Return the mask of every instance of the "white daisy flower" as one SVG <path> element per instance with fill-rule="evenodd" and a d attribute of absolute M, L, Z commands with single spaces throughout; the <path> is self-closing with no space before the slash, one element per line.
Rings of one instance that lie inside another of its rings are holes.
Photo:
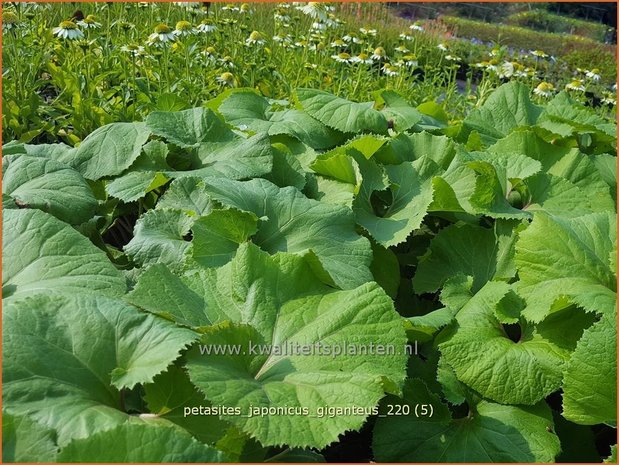
<path fill-rule="evenodd" d="M 413 40 L 413 36 L 409 35 L 405 33 L 401 33 L 400 35 L 399 33 L 399 38 L 403 40 Z"/>
<path fill-rule="evenodd" d="M 399 75 L 399 73 L 397 67 L 393 65 L 387 63 L 383 65 L 382 70 L 384 74 L 390 77 L 395 77 Z"/>
<path fill-rule="evenodd" d="M 194 34 L 195 32 L 194 28 L 193 27 L 190 22 L 183 20 L 176 22 L 175 30 L 173 32 L 174 35 L 182 37 Z"/>
<path fill-rule="evenodd" d="M 617 104 L 616 97 L 616 95 L 610 92 L 604 92 L 604 96 L 601 100 L 602 103 L 613 106 Z"/>
<path fill-rule="evenodd" d="M 198 8 L 200 6 L 200 2 L 173 2 L 174 5 L 188 9 Z"/>
<path fill-rule="evenodd" d="M 586 91 L 583 80 L 577 79 L 569 83 L 565 86 L 566 90 L 576 91 L 580 91 L 582 92 Z"/>
<path fill-rule="evenodd" d="M 354 63 L 367 64 L 372 64 L 373 62 L 372 58 L 366 53 L 360 53 L 359 55 L 352 57 L 350 61 Z"/>
<path fill-rule="evenodd" d="M 599 69 L 595 68 L 591 70 L 587 70 L 585 74 L 586 76 L 587 77 L 595 81 L 599 81 L 601 78 L 601 77 Z"/>
<path fill-rule="evenodd" d="M 258 45 L 262 45 L 266 42 L 265 41 L 261 33 L 257 31 L 253 31 L 250 35 L 246 40 L 245 42 L 247 46 Z"/>
<path fill-rule="evenodd" d="M 217 26 L 215 25 L 211 19 L 204 19 L 196 28 L 198 32 L 203 33 L 208 33 L 213 32 L 217 30 Z"/>
<path fill-rule="evenodd" d="M 414 31 L 424 31 L 424 28 L 417 22 L 409 26 L 410 29 Z"/>
<path fill-rule="evenodd" d="M 532 55 L 539 58 L 547 58 L 548 56 L 546 53 L 540 50 L 533 50 L 529 52 Z"/>
<path fill-rule="evenodd" d="M 378 47 L 376 48 L 375 48 L 373 53 L 371 56 L 372 59 L 377 61 L 386 60 L 387 58 L 386 52 L 384 48 L 382 47 Z"/>
<path fill-rule="evenodd" d="M 501 64 L 501 65 L 498 71 L 498 74 L 500 78 L 511 78 L 514 74 L 515 69 L 514 64 L 514 63 L 506 61 Z"/>
<path fill-rule="evenodd" d="M 359 32 L 364 35 L 375 37 L 377 34 L 377 30 L 372 28 L 365 28 L 363 27 L 359 29 Z"/>
<path fill-rule="evenodd" d="M 16 29 L 19 25 L 19 19 L 16 13 L 12 11 L 2 11 L 2 30 L 9 30 Z"/>
<path fill-rule="evenodd" d="M 229 72 L 225 72 L 216 78 L 216 81 L 222 85 L 227 86 L 234 87 L 235 85 L 235 78 L 233 74 Z"/>
<path fill-rule="evenodd" d="M 323 21 L 327 19 L 327 9 L 324 3 L 318 2 L 308 2 L 305 6 L 297 7 L 297 9 L 301 11 L 305 14 L 309 16 Z"/>
<path fill-rule="evenodd" d="M 144 47 L 136 44 L 129 44 L 121 47 L 121 51 L 128 53 L 135 57 L 143 55 L 145 50 Z"/>
<path fill-rule="evenodd" d="M 71 40 L 80 39 L 84 38 L 84 34 L 79 30 L 74 22 L 66 20 L 68 21 L 62 21 L 59 26 L 53 29 L 53 34 L 60 38 L 65 39 Z"/>
<path fill-rule="evenodd" d="M 160 46 L 166 45 L 169 42 L 173 42 L 177 39 L 170 27 L 165 24 L 159 23 L 155 28 L 153 33 L 149 37 L 149 42 L 151 45 Z"/>
<path fill-rule="evenodd" d="M 418 65 L 418 60 L 415 54 L 408 54 L 410 55 L 405 55 L 403 58 L 404 62 L 407 67 L 417 67 Z"/>
<path fill-rule="evenodd" d="M 449 54 L 445 56 L 445 60 L 457 62 L 461 61 L 461 59 L 459 57 Z"/>
<path fill-rule="evenodd" d="M 340 53 L 335 55 L 332 55 L 331 58 L 340 63 L 350 63 L 352 60 L 351 55 L 345 52 Z"/>
<path fill-rule="evenodd" d="M 447 51 L 448 49 L 447 43 L 446 45 L 445 43 L 441 43 L 437 45 L 437 48 L 442 51 Z"/>
<path fill-rule="evenodd" d="M 93 15 L 88 15 L 82 20 L 77 23 L 78 26 L 85 29 L 97 29 L 101 27 L 100 23 L 96 22 L 96 17 Z"/>
<path fill-rule="evenodd" d="M 551 83 L 545 82 L 541 82 L 533 91 L 535 94 L 546 98 L 551 97 L 555 89 L 553 85 Z"/>

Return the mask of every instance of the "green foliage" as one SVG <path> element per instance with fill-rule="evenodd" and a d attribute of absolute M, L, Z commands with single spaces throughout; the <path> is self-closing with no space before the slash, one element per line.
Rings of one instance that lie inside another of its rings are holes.
<path fill-rule="evenodd" d="M 587 37 L 603 43 L 613 29 L 597 22 L 589 21 L 551 13 L 551 12 L 541 9 L 535 9 L 528 11 L 524 11 L 510 15 L 504 20 L 508 24 L 533 29 L 539 31 L 557 33 L 567 33 Z"/>
<path fill-rule="evenodd" d="M 451 110 L 434 102 L 416 107 L 392 90 L 378 90 L 373 101 L 360 103 L 322 91 L 298 88 L 287 101 L 274 102 L 246 89 L 225 92 L 200 108 L 156 110 L 142 123 L 114 123 L 96 130 L 76 149 L 63 144 L 30 145 L 10 140 L 4 150 L 3 233 L 3 461 L 81 462 L 261 462 L 334 460 L 333 448 L 359 448 L 344 433 L 355 430 L 368 447 L 364 460 L 414 462 L 548 462 L 592 456 L 591 446 L 581 456 L 567 446 L 576 434 L 590 442 L 594 430 L 609 433 L 616 424 L 616 213 L 616 124 L 561 93 L 545 104 L 533 100 L 530 87 L 516 81 L 501 86 L 459 124 L 450 124 Z"/>

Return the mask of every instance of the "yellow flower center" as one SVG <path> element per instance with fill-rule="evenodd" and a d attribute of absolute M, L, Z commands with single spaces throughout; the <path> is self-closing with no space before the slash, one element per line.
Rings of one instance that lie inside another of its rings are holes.
<path fill-rule="evenodd" d="M 374 49 L 374 54 L 381 57 L 385 55 L 385 49 L 382 47 L 378 47 Z"/>
<path fill-rule="evenodd" d="M 18 22 L 18 17 L 14 12 L 10 11 L 4 11 L 2 15 L 2 22 L 5 24 L 14 24 Z"/>
<path fill-rule="evenodd" d="M 183 20 L 176 22 L 176 30 L 181 31 L 187 31 L 191 30 L 192 26 L 190 22 Z"/>
<path fill-rule="evenodd" d="M 250 34 L 249 39 L 251 41 L 257 41 L 262 39 L 262 37 L 261 33 L 257 31 L 254 31 Z"/>
<path fill-rule="evenodd" d="M 225 72 L 220 75 L 220 79 L 223 81 L 228 82 L 232 82 L 234 78 L 233 74 L 229 72 Z"/>
<path fill-rule="evenodd" d="M 165 24 L 161 23 L 155 27 L 154 32 L 157 34 L 169 34 L 171 31 L 170 27 Z"/>
<path fill-rule="evenodd" d="M 60 28 L 70 30 L 77 29 L 77 27 L 75 23 L 71 21 L 67 20 L 66 21 L 62 21 L 59 26 Z"/>
<path fill-rule="evenodd" d="M 92 24 L 96 22 L 96 18 L 95 16 L 91 14 L 92 15 L 88 15 L 84 20 L 85 23 Z"/>

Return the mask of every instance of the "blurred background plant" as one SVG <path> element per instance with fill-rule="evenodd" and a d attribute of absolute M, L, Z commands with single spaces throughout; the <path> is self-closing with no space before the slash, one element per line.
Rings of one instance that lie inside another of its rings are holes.
<path fill-rule="evenodd" d="M 441 10 L 438 3 L 430 6 L 451 14 L 478 11 L 496 20 L 501 11 L 506 24 L 491 24 L 475 19 L 435 14 L 412 4 L 359 3 L 328 4 L 324 3 L 233 4 L 190 2 L 164 3 L 45 3 L 21 2 L 5 4 L 3 11 L 3 139 L 40 143 L 61 141 L 74 145 L 99 126 L 112 122 L 140 120 L 153 110 L 178 110 L 203 104 L 228 87 L 252 87 L 271 99 L 284 99 L 296 87 L 321 88 L 353 100 L 370 100 L 378 88 L 394 89 L 416 105 L 431 101 L 437 101 L 457 119 L 482 103 L 490 91 L 505 81 L 516 80 L 527 83 L 532 89 L 549 82 L 553 90 L 535 96 L 542 100 L 564 88 L 584 104 L 595 106 L 602 115 L 615 115 L 616 73 L 615 44 L 603 43 L 601 23 L 576 20 L 545 10 L 520 11 L 504 4 L 485 4 L 486 10 L 453 3 Z"/>

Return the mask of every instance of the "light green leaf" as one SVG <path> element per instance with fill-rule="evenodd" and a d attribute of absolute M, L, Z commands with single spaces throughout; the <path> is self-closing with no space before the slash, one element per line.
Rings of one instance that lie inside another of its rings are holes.
<path fill-rule="evenodd" d="M 178 210 L 161 210 L 148 210 L 136 223 L 132 240 L 124 248 L 125 253 L 141 266 L 163 263 L 171 267 L 180 267 L 190 252 L 191 243 L 183 238 L 189 233 L 195 219 Z"/>
<path fill-rule="evenodd" d="M 258 219 L 254 213 L 241 211 L 233 209 L 215 210 L 197 220 L 192 227 L 193 238 L 192 243 L 193 259 L 201 265 L 207 267 L 224 265 L 233 257 L 239 245 L 255 234 L 258 228 Z"/>
<path fill-rule="evenodd" d="M 453 335 L 439 345 L 443 360 L 452 367 L 459 380 L 485 397 L 500 403 L 533 405 L 561 386 L 563 367 L 569 355 L 567 351 L 546 336 L 524 327 L 519 341 L 515 342 L 508 338 L 503 327 L 495 315 L 495 308 L 510 290 L 509 284 L 498 282 L 489 282 L 456 314 L 457 327 Z"/>
<path fill-rule="evenodd" d="M 403 329 L 389 297 L 374 283 L 365 284 L 353 290 L 333 292 L 317 281 L 301 258 L 288 254 L 269 256 L 252 245 L 241 247 L 231 263 L 215 270 L 209 270 L 209 311 L 214 310 L 227 314 L 226 321 L 207 330 L 200 344 L 190 351 L 187 365 L 191 379 L 214 404 L 239 406 L 244 414 L 223 416 L 265 445 L 286 444 L 292 447 L 323 447 L 333 441 L 345 430 L 360 428 L 369 413 L 339 415 L 326 422 L 317 416 L 319 406 L 340 407 L 354 405 L 364 408 L 374 407 L 383 394 L 383 382 L 396 386 L 403 381 L 406 357 L 402 350 L 406 341 Z M 307 408 L 307 414 L 246 417 L 250 405 L 258 407 L 278 407 Z M 393 346 L 396 355 L 378 355 L 358 352 L 352 356 L 350 348 L 335 357 L 332 352 L 343 349 L 344 340 L 348 346 L 360 347 L 367 344 Z M 210 348 L 229 344 L 242 348 L 241 355 L 224 355 L 206 352 Z M 330 352 L 301 355 L 289 347 L 316 347 L 317 341 Z M 253 352 L 251 347 L 258 344 L 269 344 L 263 347 L 271 354 Z"/>
<path fill-rule="evenodd" d="M 211 177 L 224 177 L 232 179 L 246 179 L 267 174 L 272 170 L 273 158 L 269 137 L 264 134 L 258 134 L 245 139 L 235 135 L 234 139 L 221 142 L 220 140 L 202 143 L 197 150 L 198 156 L 202 164 L 191 171 L 171 172 L 165 173 L 172 178 L 186 176 Z"/>
<path fill-rule="evenodd" d="M 369 269 L 372 254 L 369 241 L 356 233 L 353 215 L 349 209 L 340 206 L 327 204 L 309 199 L 294 188 L 288 187 L 281 189 L 263 179 L 241 182 L 224 179 L 207 179 L 205 188 L 211 197 L 225 205 L 242 211 L 254 213 L 261 221 L 257 232 L 251 240 L 269 253 L 284 251 L 300 254 L 314 253 L 319 263 L 340 288 L 353 288 L 372 279 Z"/>
<path fill-rule="evenodd" d="M 378 134 L 387 134 L 387 120 L 382 113 L 374 109 L 372 102 L 358 103 L 341 98 L 324 91 L 304 88 L 300 88 L 295 91 L 296 98 L 302 108 L 311 116 L 331 128 L 347 133 L 372 132 Z"/>
<path fill-rule="evenodd" d="M 511 82 L 501 86 L 495 90 L 481 107 L 471 111 L 464 121 L 464 128 L 477 131 L 480 135 L 483 142 L 489 145 L 509 134 L 518 127 L 534 125 L 542 112 L 542 108 L 532 103 L 529 97 L 531 88 L 521 82 Z"/>
<path fill-rule="evenodd" d="M 211 325 L 221 318 L 221 314 L 215 313 L 207 314 L 207 305 L 205 298 L 207 292 L 204 287 L 207 280 L 207 272 L 203 270 L 196 270 L 190 271 L 181 276 L 174 275 L 168 268 L 161 264 L 156 264 L 148 268 L 145 272 L 141 274 L 135 287 L 127 296 L 127 300 L 133 304 L 143 309 L 186 326 L 197 327 Z"/>
<path fill-rule="evenodd" d="M 150 137 L 150 132 L 144 123 L 137 122 L 135 123 L 113 123 L 98 128 L 84 139 L 71 159 L 69 163 L 82 174 L 86 179 L 97 180 L 101 178 L 120 174 L 132 164 L 139 157 L 142 147 Z"/>
<path fill-rule="evenodd" d="M 378 462 L 450 462 L 454 463 L 527 462 L 552 462 L 560 450 L 559 438 L 552 432 L 553 422 L 549 408 L 543 403 L 529 407 L 506 406 L 483 401 L 471 407 L 470 414 L 464 418 L 452 419 L 448 409 L 435 394 L 431 393 L 420 380 L 409 380 L 405 386 L 403 399 L 390 396 L 384 404 L 409 406 L 410 415 L 392 416 L 378 419 L 374 429 L 373 449 Z M 417 405 L 432 405 L 435 414 L 417 418 L 414 413 Z"/>
<path fill-rule="evenodd" d="M 391 90 L 383 90 L 378 93 L 378 100 L 385 104 L 381 110 L 387 119 L 393 120 L 394 124 L 393 129 L 398 132 L 406 131 L 421 121 L 423 116 L 417 109 L 412 106 L 399 94 Z"/>
<path fill-rule="evenodd" d="M 342 134 L 326 126 L 306 113 L 295 109 L 279 111 L 272 111 L 268 100 L 253 91 L 242 89 L 230 94 L 217 109 L 223 115 L 227 122 L 238 127 L 243 125 L 258 133 L 265 133 L 272 135 L 287 134 L 295 137 L 304 143 L 316 149 L 328 149 L 342 141 Z"/>
<path fill-rule="evenodd" d="M 208 214 L 213 208 L 212 201 L 204 189 L 204 181 L 196 177 L 184 177 L 175 180 L 170 184 L 165 193 L 159 200 L 156 206 L 157 210 L 180 210 L 192 215 L 196 215 L 200 216 Z"/>
<path fill-rule="evenodd" d="M 617 446 L 616 444 L 611 446 L 611 455 L 605 459 L 604 460 L 603 462 L 606 463 L 617 463 Z"/>
<path fill-rule="evenodd" d="M 411 232 L 419 228 L 432 201 L 433 194 L 431 178 L 438 168 L 436 164 L 428 158 L 424 157 L 411 163 L 406 162 L 399 165 L 389 165 L 385 167 L 390 185 L 390 201 L 384 207 L 384 212 L 376 213 L 372 201 L 372 189 L 364 186 L 354 202 L 353 207 L 359 224 L 371 234 L 373 238 L 385 246 L 393 246 L 405 241 Z"/>
<path fill-rule="evenodd" d="M 370 268 L 375 279 L 374 279 L 385 291 L 389 296 L 396 299 L 400 283 L 400 266 L 396 254 L 391 250 L 373 242 L 372 244 L 373 258 L 372 264 Z"/>
<path fill-rule="evenodd" d="M 473 292 L 479 290 L 485 283 L 493 278 L 497 271 L 497 264 L 503 255 L 500 250 L 493 230 L 466 224 L 454 224 L 443 229 L 435 236 L 427 253 L 420 258 L 418 267 L 413 280 L 414 289 L 418 293 L 436 292 L 449 277 L 459 274 L 473 277 Z"/>
<path fill-rule="evenodd" d="M 169 179 L 162 173 L 171 170 L 166 161 L 166 157 L 168 153 L 167 145 L 158 140 L 153 140 L 144 145 L 143 152 L 130 167 L 127 172 L 113 180 L 106 185 L 106 193 L 125 202 L 131 202 L 140 199 L 149 192 L 165 184 Z"/>
<path fill-rule="evenodd" d="M 97 207 L 97 202 L 89 186 L 79 173 L 67 165 L 43 158 L 24 155 L 3 156 L 2 165 L 2 193 L 8 195 L 20 203 L 49 213 L 70 224 L 80 224 L 92 217 Z"/>
<path fill-rule="evenodd" d="M 190 381 L 186 372 L 183 368 L 172 365 L 167 371 L 156 376 L 153 381 L 144 386 L 144 398 L 150 411 L 157 416 L 180 426 L 202 442 L 212 444 L 223 436 L 228 425 L 219 419 L 218 415 L 207 411 L 212 406 Z"/>
<path fill-rule="evenodd" d="M 128 173 L 106 185 L 106 192 L 111 196 L 119 199 L 125 202 L 133 202 L 143 197 L 149 192 L 165 184 L 168 180 L 166 176 L 160 173 L 154 172 L 137 171 Z"/>
<path fill-rule="evenodd" d="M 67 224 L 39 210 L 26 210 L 4 210 L 3 217 L 3 298 L 14 298 L 40 291 L 51 293 L 102 293 L 110 295 L 118 295 L 126 292 L 126 283 L 124 277 L 110 262 L 103 251 L 97 248 L 87 239 Z"/>
<path fill-rule="evenodd" d="M 74 462 L 81 463 L 96 462 L 119 463 L 177 463 L 200 462 L 210 463 L 226 461 L 221 453 L 215 449 L 199 442 L 188 434 L 177 428 L 142 424 L 126 424 L 107 431 L 100 432 L 84 439 L 76 439 L 62 449 L 58 457 L 60 462 Z"/>
<path fill-rule="evenodd" d="M 55 436 L 53 431 L 39 424 L 24 416 L 13 416 L 3 411 L 2 418 L 2 463 L 28 462 L 32 463 L 41 462 L 56 462 L 57 448 L 55 444 Z"/>
<path fill-rule="evenodd" d="M 569 420 L 579 424 L 591 425 L 601 423 L 616 425 L 617 397 L 617 365 L 616 361 L 617 345 L 617 328 L 616 317 L 613 313 L 605 316 L 591 327 L 586 329 L 566 367 L 563 389 L 563 416 Z"/>
<path fill-rule="evenodd" d="M 360 164 L 365 165 L 364 162 L 372 157 L 386 141 L 386 139 L 376 137 L 372 135 L 366 135 L 355 139 L 342 146 L 336 148 L 328 152 L 319 155 L 310 166 L 313 171 L 322 175 L 327 176 L 339 181 L 352 184 L 358 189 L 362 179 Z"/>
<path fill-rule="evenodd" d="M 49 296 L 41 294 L 5 304 L 3 311 L 3 406 L 14 415 L 26 415 L 57 432 L 59 445 L 63 445 L 75 438 L 83 438 L 129 420 L 129 416 L 123 412 L 118 388 L 132 387 L 137 383 L 149 382 L 178 356 L 181 350 L 196 339 L 196 333 L 177 327 L 171 323 L 143 313 L 125 303 L 107 298 L 91 296 Z"/>
<path fill-rule="evenodd" d="M 522 314 L 531 321 L 539 322 L 546 316 L 555 301 L 565 297 L 589 311 L 612 314 L 615 310 L 616 302 L 616 270 L 611 269 L 610 260 L 611 252 L 616 249 L 616 218 L 613 214 L 595 213 L 577 218 L 567 219 L 537 213 L 531 225 L 521 233 L 517 243 L 515 259 L 520 280 L 518 290 L 527 302 L 527 307 Z"/>
<path fill-rule="evenodd" d="M 616 185 L 616 157 L 612 157 L 612 164 L 615 168 L 615 176 L 606 166 L 601 170 L 595 167 L 600 156 L 591 158 L 575 148 L 565 147 L 548 143 L 543 140 L 531 130 L 514 132 L 505 138 L 496 142 L 493 146 L 489 147 L 488 151 L 499 153 L 507 152 L 524 154 L 529 157 L 541 162 L 543 170 L 549 175 L 561 177 L 569 181 L 581 189 L 580 195 L 588 198 L 591 205 L 599 211 L 608 210 L 616 211 L 615 202 L 610 193 L 615 191 L 610 182 L 614 176 L 614 185 Z M 605 176 L 611 178 L 606 180 Z"/>
<path fill-rule="evenodd" d="M 168 141 L 182 148 L 197 147 L 206 142 L 215 141 L 231 141 L 238 138 L 212 110 L 201 107 L 175 112 L 151 112 L 146 119 L 146 125 L 153 134 L 164 138 Z"/>

